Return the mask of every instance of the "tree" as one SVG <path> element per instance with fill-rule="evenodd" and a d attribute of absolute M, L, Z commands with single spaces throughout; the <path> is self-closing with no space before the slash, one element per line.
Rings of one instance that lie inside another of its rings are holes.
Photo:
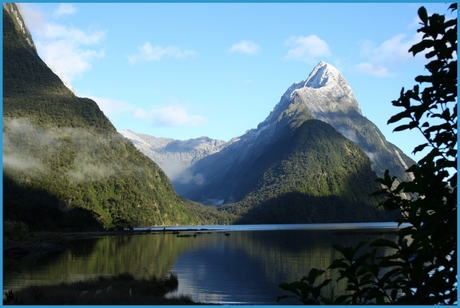
<path fill-rule="evenodd" d="M 372 195 L 384 197 L 379 205 L 390 211 L 401 211 L 401 217 L 397 221 L 402 228 L 397 233 L 398 241 L 378 239 L 369 244 L 368 252 L 359 255 L 358 251 L 368 243 L 362 242 L 353 247 L 332 246 L 342 254 L 343 258 L 334 260 L 328 269 L 339 269 L 339 280 L 346 279 L 347 283 L 346 294 L 327 299 L 321 293 L 321 289 L 332 281 L 325 280 L 315 286 L 316 279 L 324 274 L 324 270 L 312 269 L 309 275 L 294 283 L 282 283 L 280 287 L 295 294 L 302 303 L 365 304 L 375 303 L 380 304 L 457 304 L 457 298 L 457 36 L 457 19 L 446 19 L 445 15 L 435 14 L 428 16 L 426 9 L 422 6 L 418 11 L 422 27 L 417 31 L 424 33 L 422 40 L 408 49 L 414 56 L 422 51 L 430 62 L 424 66 L 429 74 L 415 77 L 416 84 L 411 91 L 401 90 L 400 97 L 392 102 L 393 105 L 404 110 L 389 119 L 388 124 L 408 120 L 393 130 L 419 129 L 427 141 L 416 147 L 412 153 L 420 152 L 425 149 L 430 149 L 429 153 L 406 171 L 413 174 L 413 181 L 399 182 L 386 171 L 383 178 L 376 179 L 383 187 Z M 383 257 L 377 257 L 378 249 L 383 247 L 393 249 L 394 253 Z M 457 11 L 457 3 L 449 5 L 449 10 Z"/>

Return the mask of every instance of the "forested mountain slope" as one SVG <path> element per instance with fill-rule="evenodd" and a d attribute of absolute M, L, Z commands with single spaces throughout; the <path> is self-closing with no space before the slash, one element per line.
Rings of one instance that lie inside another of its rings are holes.
<path fill-rule="evenodd" d="M 72 228 L 81 229 L 121 226 L 194 224 L 208 223 L 197 216 L 206 209 L 198 204 L 192 205 L 195 210 L 191 210 L 186 201 L 176 194 L 168 178 L 156 163 L 137 150 L 131 142 L 119 134 L 94 101 L 74 95 L 39 57 L 29 33 L 16 6 L 12 4 L 3 4 L 3 201 L 4 219 L 23 220 L 33 229 Z M 217 220 L 217 212 L 204 214 L 211 220 Z"/>
<path fill-rule="evenodd" d="M 306 121 L 312 119 L 320 120 L 332 126 L 335 130 L 360 147 L 369 158 L 371 163 L 371 167 L 378 176 L 383 176 L 384 171 L 388 169 L 400 179 L 407 179 L 411 176 L 404 171 L 415 162 L 395 146 L 386 140 L 378 128 L 362 114 L 352 90 L 344 78 L 336 68 L 324 62 L 320 62 L 313 70 L 307 79 L 293 84 L 283 95 L 268 117 L 255 128 L 248 131 L 243 135 L 232 139 L 219 151 L 203 158 L 192 165 L 173 180 L 173 184 L 179 194 L 187 198 L 207 204 L 220 204 L 241 201 L 244 196 L 234 191 L 241 182 L 245 182 L 245 171 L 251 168 L 274 143 L 281 139 L 291 138 L 293 132 Z"/>
<path fill-rule="evenodd" d="M 376 175 L 371 168 L 371 162 L 364 152 L 354 143 L 347 139 L 328 124 L 318 120 L 312 119 L 304 122 L 296 129 L 287 131 L 284 136 L 273 143 L 254 163 L 245 173 L 241 182 L 235 188 L 233 194 L 230 198 L 241 201 L 231 204 L 221 206 L 220 210 L 239 215 L 238 223 L 318 223 L 339 222 L 394 221 L 395 214 L 377 208 L 377 200 L 370 197 L 371 193 L 379 189 L 375 181 Z"/>

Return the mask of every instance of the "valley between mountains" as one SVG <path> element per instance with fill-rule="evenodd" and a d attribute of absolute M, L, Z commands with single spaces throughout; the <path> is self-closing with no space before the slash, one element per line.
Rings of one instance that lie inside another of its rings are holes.
<path fill-rule="evenodd" d="M 282 95 L 280 101 L 264 121 L 255 129 L 248 130 L 244 135 L 236 137 L 228 142 L 203 137 L 184 141 L 156 137 L 125 130 L 118 131 L 134 143 L 137 148 L 156 162 L 170 178 L 176 190 L 185 197 L 206 204 L 219 205 L 243 200 L 243 186 L 252 187 L 263 179 L 253 177 L 255 163 L 262 170 L 269 170 L 271 163 L 265 160 L 266 164 L 261 166 L 261 160 L 278 141 L 296 138 L 296 131 L 305 123 L 312 120 L 319 120 L 310 125 L 319 129 L 308 130 L 312 138 L 319 133 L 321 125 L 325 123 L 331 126 L 344 137 L 360 148 L 370 160 L 371 168 L 378 176 L 382 176 L 386 168 L 403 180 L 409 177 L 404 171 L 414 162 L 395 146 L 387 141 L 378 128 L 362 114 L 351 88 L 337 69 L 331 65 L 321 61 L 312 71 L 306 80 L 295 83 Z M 340 169 L 332 168 L 328 163 L 340 147 L 332 135 L 324 134 L 313 144 L 307 145 L 313 149 L 317 142 L 327 143 L 332 142 L 336 144 L 335 148 L 325 148 L 317 154 L 324 157 L 306 165 L 299 162 L 292 162 L 301 166 L 295 176 L 299 183 L 299 178 L 306 177 L 317 169 L 324 170 L 323 174 L 340 173 Z M 341 169 L 349 167 L 359 160 L 359 154 L 355 153 L 348 162 L 350 166 L 341 165 Z M 329 175 L 324 175 L 326 181 L 331 187 L 335 185 Z M 274 177 L 288 177 L 294 174 L 272 173 Z M 330 194 L 334 189 L 329 191 L 323 190 L 318 194 Z M 293 153 L 279 153 L 280 158 Z M 248 177 L 253 178 L 248 183 Z M 311 191 L 312 195 L 318 191 Z"/>
<path fill-rule="evenodd" d="M 95 102 L 90 99 L 75 96 L 40 58 L 19 12 L 14 4 L 3 4 L 3 169 L 4 220 L 24 221 L 32 229 L 82 230 L 142 226 L 178 225 L 349 222 L 393 221 L 398 214 L 377 209 L 378 201 L 369 195 L 380 188 L 374 180 L 386 170 L 404 180 L 411 176 L 404 171 L 414 162 L 394 145 L 388 142 L 378 128 L 362 114 L 351 88 L 337 69 L 328 63 L 320 62 L 305 80 L 295 83 L 287 89 L 269 115 L 255 128 L 226 142 L 205 137 L 188 140 L 176 140 L 140 134 L 129 130 L 117 131 Z"/>

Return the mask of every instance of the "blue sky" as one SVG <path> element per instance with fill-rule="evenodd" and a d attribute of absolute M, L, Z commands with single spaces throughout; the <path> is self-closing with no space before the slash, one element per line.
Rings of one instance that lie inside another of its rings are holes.
<path fill-rule="evenodd" d="M 398 98 L 402 87 L 413 88 L 415 76 L 423 73 L 426 60 L 421 56 L 414 57 L 406 51 L 419 40 L 417 9 L 423 5 L 431 13 L 449 14 L 447 4 L 441 3 L 158 3 L 31 3 L 18 5 L 32 35 L 41 58 L 71 87 L 77 95 L 94 99 L 117 129 L 130 129 L 136 132 L 182 140 L 204 136 L 227 141 L 242 134 L 264 120 L 290 85 L 306 79 L 316 64 L 323 60 L 339 69 L 352 88 L 364 115 L 379 127 L 388 140 L 416 159 L 411 153 L 414 147 L 424 141 L 417 131 L 392 133 L 395 125 L 387 126 L 386 121 L 399 110 L 391 105 L 391 101 Z"/>

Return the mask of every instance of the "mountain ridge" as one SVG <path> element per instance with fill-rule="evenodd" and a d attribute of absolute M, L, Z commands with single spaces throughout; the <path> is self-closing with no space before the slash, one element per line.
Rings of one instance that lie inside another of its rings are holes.
<path fill-rule="evenodd" d="M 168 178 L 156 163 L 143 154 L 128 140 L 118 133 L 115 128 L 93 100 L 76 96 L 40 58 L 30 40 L 29 32 L 24 30 L 19 11 L 15 4 L 3 4 L 3 201 L 3 220 L 21 221 L 31 230 L 99 230 L 103 228 L 185 224 L 228 223 L 226 217 L 181 197 L 175 192 Z"/>
<path fill-rule="evenodd" d="M 4 7 L 3 16 L 4 144 L 3 194 L 4 218 L 23 221 L 35 229 L 55 227 L 71 229 L 146 226 L 180 224 L 209 224 L 287 222 L 345 222 L 354 220 L 385 219 L 389 217 L 375 209 L 375 200 L 369 200 L 368 195 L 375 186 L 370 179 L 375 177 L 369 158 L 362 149 L 339 133 L 332 125 L 315 118 L 316 113 L 323 112 L 327 121 L 331 109 L 334 113 L 332 118 L 350 119 L 359 128 L 360 112 L 350 90 L 338 71 L 322 62 L 303 84 L 296 82 L 290 94 L 282 97 L 278 106 L 264 122 L 240 136 L 225 142 L 203 137 L 183 141 L 155 137 L 127 132 L 133 143 L 118 132 L 93 100 L 77 97 L 39 57 L 34 47 L 28 43 L 28 32 L 23 31 L 20 20 Z M 161 167 L 139 151 L 139 146 L 148 146 L 150 138 L 158 144 L 153 148 L 160 154 L 171 155 L 177 176 L 174 180 L 174 187 Z M 198 201 L 227 204 L 221 207 L 206 207 L 183 197 Z M 324 95 L 312 95 L 313 103 L 305 93 L 315 93 L 320 90 Z M 9 8 L 19 14 L 14 4 Z M 184 161 L 188 161 L 186 165 L 177 167 Z"/>
<path fill-rule="evenodd" d="M 204 136 L 187 140 L 177 140 L 170 138 L 159 138 L 145 134 L 136 133 L 130 130 L 119 130 L 118 132 L 133 142 L 134 145 L 143 153 L 158 164 L 162 170 L 166 173 L 172 181 L 181 173 L 197 161 L 204 157 L 219 151 L 226 143 L 225 141 L 212 139 L 208 137 Z"/>
<path fill-rule="evenodd" d="M 267 117 L 256 128 L 248 130 L 245 134 L 233 138 L 223 146 L 219 151 L 202 158 L 179 175 L 174 177 L 173 184 L 178 192 L 182 195 L 197 201 L 207 203 L 206 199 L 213 200 L 225 200 L 226 190 L 230 190 L 239 181 L 238 170 L 247 170 L 263 152 L 266 146 L 275 139 L 279 138 L 286 125 L 294 129 L 309 119 L 317 119 L 329 124 L 348 139 L 359 145 L 370 159 L 372 168 L 381 177 L 387 168 L 401 179 L 409 179 L 410 175 L 404 172 L 414 162 L 398 148 L 386 140 L 378 128 L 364 116 L 350 86 L 338 70 L 322 60 L 312 71 L 306 80 L 293 83 L 285 92 Z M 228 180 L 223 182 L 218 174 L 228 174 Z M 210 187 L 203 189 L 203 185 Z M 231 187 L 227 189 L 222 186 Z"/>
<path fill-rule="evenodd" d="M 376 176 L 370 167 L 370 160 L 356 144 L 347 139 L 327 123 L 314 119 L 306 121 L 295 130 L 285 127 L 286 133 L 271 144 L 245 173 L 232 193 L 220 208 L 230 213 L 238 213 L 241 217 L 236 223 L 280 223 L 283 216 L 285 223 L 314 223 L 376 221 L 390 221 L 395 219 L 397 215 L 377 208 L 377 199 L 371 198 L 370 194 L 379 188 L 375 180 Z"/>

